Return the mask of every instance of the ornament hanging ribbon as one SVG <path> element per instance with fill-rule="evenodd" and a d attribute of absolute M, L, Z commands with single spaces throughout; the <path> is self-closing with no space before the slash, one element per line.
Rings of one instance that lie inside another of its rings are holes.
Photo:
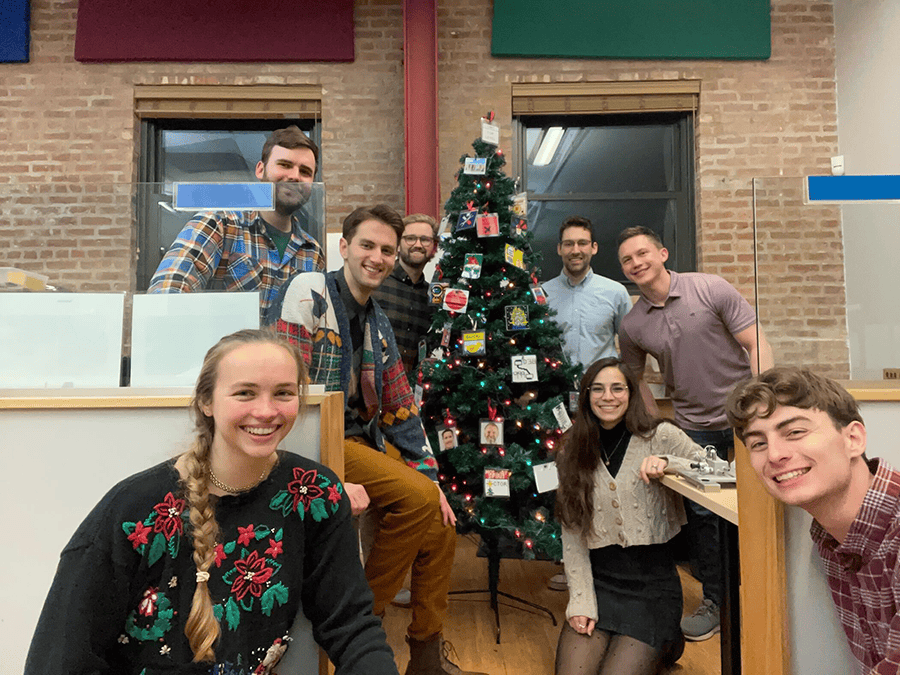
<path fill-rule="evenodd" d="M 494 111 L 490 111 L 487 115 L 483 116 L 483 119 L 485 119 L 489 122 L 493 122 L 495 115 Z"/>
<path fill-rule="evenodd" d="M 487 400 L 487 404 L 489 419 L 493 421 L 497 419 L 497 407 L 489 397 Z"/>

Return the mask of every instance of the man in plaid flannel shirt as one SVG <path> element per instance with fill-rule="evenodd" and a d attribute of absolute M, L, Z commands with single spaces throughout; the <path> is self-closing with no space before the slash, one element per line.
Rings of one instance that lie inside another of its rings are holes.
<path fill-rule="evenodd" d="M 861 674 L 884 675 L 900 673 L 900 569 L 897 562 L 900 545 L 900 474 L 882 459 L 866 459 L 866 430 L 854 398 L 839 384 L 805 369 L 781 367 L 771 369 L 737 387 L 727 400 L 728 420 L 748 449 L 750 462 L 768 491 L 779 501 L 804 508 L 814 519 L 810 532 L 824 565 L 834 604 Z"/>
<path fill-rule="evenodd" d="M 371 503 L 377 515 L 374 543 L 366 561 L 365 572 L 374 596 L 374 612 L 381 617 L 411 568 L 412 619 L 407 632 L 411 655 L 406 675 L 432 675 L 462 672 L 446 658 L 441 631 L 447 610 L 450 577 L 456 542 L 455 517 L 436 481 L 437 465 L 426 437 L 401 360 L 389 320 L 371 294 L 392 271 L 403 226 L 402 218 L 388 206 L 355 209 L 344 221 L 340 250 L 345 265 L 337 272 L 296 274 L 280 291 L 266 319 L 275 326 L 278 333 L 299 346 L 313 383 L 324 384 L 327 391 L 343 391 L 345 398 L 344 431 L 345 487 L 355 514 L 361 513 Z"/>
<path fill-rule="evenodd" d="M 324 271 L 324 258 L 320 245 L 304 231 L 302 206 L 308 200 L 318 157 L 318 147 L 296 125 L 274 131 L 263 146 L 262 155 L 254 173 L 260 181 L 275 183 L 275 211 L 239 212 L 235 211 L 199 213 L 183 228 L 160 263 L 150 283 L 147 293 L 178 293 L 205 290 L 260 291 L 260 318 L 264 317 L 278 290 L 294 272 Z"/>

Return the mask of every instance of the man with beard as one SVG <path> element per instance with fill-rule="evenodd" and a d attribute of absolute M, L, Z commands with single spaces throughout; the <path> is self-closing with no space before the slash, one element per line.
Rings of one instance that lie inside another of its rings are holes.
<path fill-rule="evenodd" d="M 594 273 L 590 266 L 591 259 L 598 249 L 590 219 L 578 216 L 570 216 L 560 226 L 557 251 L 562 260 L 563 270 L 560 275 L 543 284 L 548 306 L 556 312 L 555 320 L 563 331 L 564 352 L 571 362 L 579 364 L 585 369 L 599 359 L 618 355 L 615 340 L 620 323 L 631 307 L 628 292 L 622 284 Z M 564 572 L 551 577 L 548 586 L 553 590 L 567 590 L 567 579 Z"/>
<path fill-rule="evenodd" d="M 198 213 L 181 231 L 160 263 L 151 281 L 148 293 L 178 293 L 205 290 L 248 291 L 260 290 L 260 317 L 264 317 L 282 284 L 296 272 L 325 271 L 324 255 L 318 243 L 304 231 L 305 214 L 300 210 L 309 198 L 318 158 L 318 148 L 296 125 L 272 132 L 263 147 L 261 159 L 256 166 L 255 175 L 261 181 L 275 183 L 275 210 L 240 212 L 234 211 Z"/>
<path fill-rule="evenodd" d="M 622 320 L 632 306 L 628 293 L 622 284 L 594 273 L 590 266 L 591 257 L 598 252 L 598 245 L 594 237 L 591 221 L 577 215 L 566 219 L 560 227 L 557 251 L 563 262 L 563 272 L 543 285 L 549 307 L 557 312 L 555 320 L 563 330 L 564 351 L 571 362 L 581 364 L 584 369 L 601 358 L 617 356 L 615 338 Z"/>
<path fill-rule="evenodd" d="M 374 297 L 387 315 L 393 330 L 407 376 L 412 380 L 417 364 L 418 344 L 430 327 L 435 306 L 430 303 L 428 292 L 429 283 L 424 279 L 424 267 L 436 254 L 438 224 L 433 217 L 423 214 L 412 214 L 403 219 L 404 229 L 398 248 L 398 259 L 392 272 L 374 293 Z"/>

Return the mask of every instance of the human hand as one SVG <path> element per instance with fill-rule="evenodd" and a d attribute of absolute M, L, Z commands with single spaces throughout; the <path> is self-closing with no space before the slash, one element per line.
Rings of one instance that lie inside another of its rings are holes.
<path fill-rule="evenodd" d="M 654 455 L 650 455 L 643 460 L 640 469 L 641 478 L 645 483 L 649 484 L 651 479 L 658 479 L 662 477 L 668 464 L 668 460 Z"/>
<path fill-rule="evenodd" d="M 352 514 L 358 515 L 365 511 L 369 505 L 370 499 L 365 489 L 362 485 L 350 483 L 344 483 L 344 489 L 350 501 Z"/>
<path fill-rule="evenodd" d="M 456 526 L 456 517 L 445 496 L 439 485 L 437 487 L 439 492 L 440 508 L 443 518 L 444 525 Z"/>
<path fill-rule="evenodd" d="M 578 633 L 590 636 L 595 626 L 595 621 L 585 616 L 573 616 L 568 619 L 569 626 Z"/>

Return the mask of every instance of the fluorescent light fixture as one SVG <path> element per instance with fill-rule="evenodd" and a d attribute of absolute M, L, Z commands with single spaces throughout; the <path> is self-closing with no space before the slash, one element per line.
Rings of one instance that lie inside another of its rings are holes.
<path fill-rule="evenodd" d="M 540 146 L 533 162 L 533 166 L 547 166 L 552 160 L 564 134 L 564 129 L 561 127 L 550 127 L 545 133 Z"/>

